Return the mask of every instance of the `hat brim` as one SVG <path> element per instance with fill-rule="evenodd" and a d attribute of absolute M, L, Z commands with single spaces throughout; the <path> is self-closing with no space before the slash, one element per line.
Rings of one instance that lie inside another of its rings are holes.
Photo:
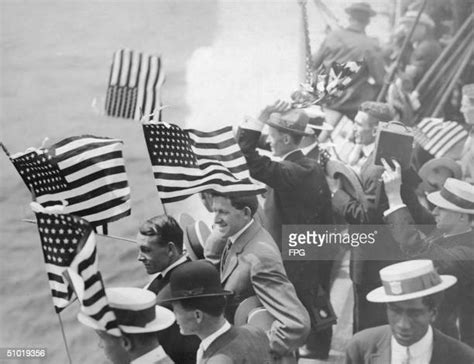
<path fill-rule="evenodd" d="M 160 299 L 159 303 L 171 302 L 176 301 L 191 299 L 196 298 L 210 297 L 229 296 L 234 294 L 234 292 L 230 291 L 223 290 L 223 291 L 218 293 L 200 294 L 192 296 L 183 296 L 173 297 L 162 299 Z"/>
<path fill-rule="evenodd" d="M 338 178 L 342 175 L 342 186 L 343 190 L 354 198 L 366 205 L 366 195 L 363 190 L 361 182 L 356 172 L 342 162 L 335 160 L 329 160 L 326 165 L 326 174 L 332 178 Z"/>
<path fill-rule="evenodd" d="M 208 226 L 202 221 L 198 220 L 193 224 L 186 226 L 185 231 L 183 242 L 185 246 L 187 252 L 190 258 L 194 260 L 204 259 L 204 246 L 211 232 Z"/>
<path fill-rule="evenodd" d="M 155 320 L 154 320 L 143 327 L 135 326 L 119 325 L 120 330 L 125 333 L 135 334 L 140 333 L 144 333 L 155 332 L 163 330 L 171 326 L 175 321 L 175 316 L 173 312 L 167 308 L 156 305 L 158 306 L 155 306 L 156 314 Z M 105 331 L 103 327 L 98 326 L 97 322 L 88 316 L 81 312 L 80 311 L 77 317 L 79 322 L 95 330 Z"/>
<path fill-rule="evenodd" d="M 280 131 L 291 134 L 305 136 L 309 136 L 314 134 L 314 131 L 309 132 L 292 129 L 284 127 L 275 123 L 270 120 L 267 120 L 265 123 L 270 127 L 272 127 Z M 309 125 L 310 124 L 306 125 L 309 126 Z"/>
<path fill-rule="evenodd" d="M 440 191 L 436 191 L 427 195 L 427 197 L 428 201 L 437 206 L 451 211 L 462 213 L 470 214 L 474 214 L 474 209 L 468 209 L 462 208 L 450 202 L 443 197 L 442 198 L 441 193 Z"/>
<path fill-rule="evenodd" d="M 418 298 L 426 296 L 443 291 L 452 286 L 457 282 L 457 278 L 453 276 L 449 275 L 440 275 L 441 283 L 431 288 L 407 294 L 401 295 L 387 295 L 383 286 L 375 289 L 368 293 L 366 297 L 368 301 L 376 303 L 382 303 L 397 302 L 409 300 Z"/>
<path fill-rule="evenodd" d="M 333 126 L 325 122 L 321 125 L 314 125 L 309 123 L 307 126 L 308 127 L 313 129 L 326 131 L 330 131 L 334 130 Z"/>
<path fill-rule="evenodd" d="M 453 178 L 461 179 L 462 175 L 462 169 L 460 165 L 450 158 L 443 157 L 439 158 L 432 159 L 423 164 L 423 166 L 419 169 L 418 173 L 421 178 L 425 179 L 432 173 L 434 169 L 439 168 L 445 168 L 450 170 L 453 174 Z"/>

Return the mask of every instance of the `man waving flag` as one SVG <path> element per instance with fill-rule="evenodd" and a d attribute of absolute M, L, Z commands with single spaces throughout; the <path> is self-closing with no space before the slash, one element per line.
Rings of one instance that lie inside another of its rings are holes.
<path fill-rule="evenodd" d="M 266 188 L 251 181 L 245 159 L 234 138 L 231 126 L 210 132 L 204 132 L 192 129 L 182 129 L 175 125 L 163 122 L 159 123 L 143 123 L 143 130 L 152 165 L 156 185 L 163 204 L 170 203 L 182 200 L 196 193 L 208 190 L 224 193 L 244 194 L 249 193 L 263 193 Z"/>

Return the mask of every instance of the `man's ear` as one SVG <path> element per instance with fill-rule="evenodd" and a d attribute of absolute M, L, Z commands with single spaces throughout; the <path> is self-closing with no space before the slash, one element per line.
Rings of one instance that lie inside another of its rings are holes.
<path fill-rule="evenodd" d="M 249 218 L 250 220 L 252 217 L 252 212 L 250 208 L 251 207 L 245 206 L 244 208 L 244 212 L 245 216 Z"/>
<path fill-rule="evenodd" d="M 197 322 L 197 323 L 201 323 L 203 320 L 203 312 L 200 310 L 194 310 L 194 316 Z"/>
<path fill-rule="evenodd" d="M 133 344 L 132 340 L 128 336 L 123 333 L 122 332 L 122 336 L 120 338 L 120 343 L 123 348 L 128 352 L 130 352 L 133 348 Z"/>
<path fill-rule="evenodd" d="M 433 323 L 434 323 L 435 320 L 438 314 L 438 308 L 433 308 L 431 311 L 431 315 L 430 322 Z"/>
<path fill-rule="evenodd" d="M 179 255 L 178 249 L 177 248 L 175 244 L 175 243 L 170 241 L 167 246 L 168 248 L 168 256 L 170 257 L 174 256 Z"/>
<path fill-rule="evenodd" d="M 288 145 L 288 143 L 289 145 L 291 141 L 291 137 L 287 134 L 283 134 L 283 140 L 284 144 Z"/>

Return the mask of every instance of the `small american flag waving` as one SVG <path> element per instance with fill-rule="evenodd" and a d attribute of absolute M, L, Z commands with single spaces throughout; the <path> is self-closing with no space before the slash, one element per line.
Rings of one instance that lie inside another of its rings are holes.
<path fill-rule="evenodd" d="M 106 114 L 110 116 L 133 119 L 140 121 L 143 117 L 147 120 L 159 121 L 161 118 L 160 112 L 161 102 L 161 87 L 165 79 L 161 58 L 157 56 L 138 52 L 127 49 L 121 49 L 114 53 L 110 74 L 109 83 L 106 97 L 105 108 Z"/>
<path fill-rule="evenodd" d="M 32 209 L 35 211 L 49 283 L 56 312 L 59 313 L 73 301 L 75 292 L 81 303 L 81 311 L 91 318 L 112 335 L 121 336 L 114 313 L 109 306 L 107 300 L 101 275 L 98 269 L 95 235 L 91 226 L 86 220 L 73 215 L 57 213 L 50 213 L 37 203 L 32 203 Z"/>
<path fill-rule="evenodd" d="M 86 219 L 94 225 L 98 225 L 117 220 L 130 214 L 130 189 L 128 183 L 122 151 L 122 141 L 115 139 L 87 136 L 79 136 L 65 139 L 46 149 L 40 149 L 10 157 L 12 162 L 20 174 L 28 188 L 34 192 L 38 203 L 44 206 L 59 205 L 64 201 L 68 202 L 64 213 L 72 213 Z"/>
<path fill-rule="evenodd" d="M 230 126 L 211 132 L 204 132 L 191 129 L 183 130 L 176 125 L 164 123 L 143 124 L 144 135 L 152 164 L 155 181 L 161 199 L 164 204 L 182 200 L 196 193 L 207 190 L 211 190 L 221 193 L 243 194 L 248 193 L 263 193 L 266 189 L 261 185 L 256 184 L 251 181 L 245 159 L 235 140 Z"/>

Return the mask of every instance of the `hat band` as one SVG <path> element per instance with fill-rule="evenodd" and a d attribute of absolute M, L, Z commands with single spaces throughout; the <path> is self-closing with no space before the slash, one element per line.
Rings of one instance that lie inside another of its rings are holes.
<path fill-rule="evenodd" d="M 155 320 L 156 314 L 155 305 L 150 307 L 143 310 L 129 310 L 125 309 L 113 308 L 114 312 L 116 315 L 119 325 L 129 326 L 144 327 L 149 323 Z"/>
<path fill-rule="evenodd" d="M 434 271 L 432 271 L 423 275 L 412 278 L 402 280 L 398 281 L 386 281 L 382 280 L 383 286 L 387 295 L 401 295 L 418 292 L 424 290 L 434 287 L 438 285 L 442 282 L 440 276 Z"/>
<path fill-rule="evenodd" d="M 461 208 L 466 209 L 474 209 L 474 202 L 469 201 L 462 198 L 454 194 L 448 190 L 444 188 L 440 191 L 440 195 L 447 200 L 452 203 Z"/>

